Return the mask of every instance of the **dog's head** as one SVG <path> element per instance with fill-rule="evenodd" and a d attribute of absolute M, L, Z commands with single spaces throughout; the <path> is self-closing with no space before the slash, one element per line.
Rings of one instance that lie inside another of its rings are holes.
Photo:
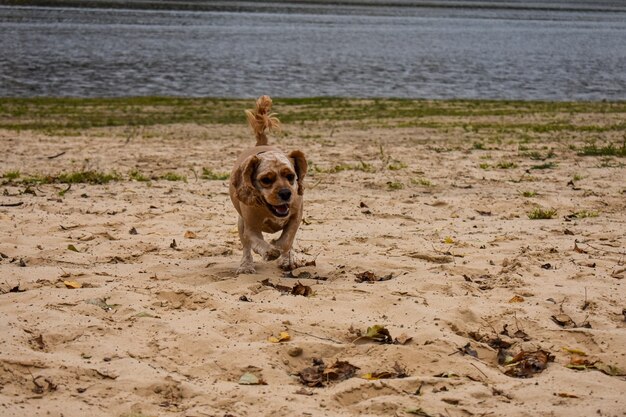
<path fill-rule="evenodd" d="M 277 151 L 269 151 L 248 157 L 234 173 L 233 183 L 235 187 L 237 198 L 245 204 L 252 206 L 265 206 L 275 217 L 287 217 L 290 213 L 291 205 L 296 195 L 302 195 L 304 188 L 303 181 L 308 166 L 304 154 L 296 150 L 287 155 Z"/>

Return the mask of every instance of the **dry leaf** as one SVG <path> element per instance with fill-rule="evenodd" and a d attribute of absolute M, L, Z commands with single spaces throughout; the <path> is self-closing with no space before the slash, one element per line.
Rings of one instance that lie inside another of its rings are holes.
<path fill-rule="evenodd" d="M 319 359 L 313 359 L 313 366 L 304 369 L 298 373 L 301 382 L 310 387 L 320 387 L 334 381 L 341 381 L 353 377 L 359 368 L 345 361 L 336 361 L 331 367 L 326 367 L 323 361 Z"/>
<path fill-rule="evenodd" d="M 184 235 L 185 238 L 190 239 L 196 239 L 197 237 L 196 233 L 195 233 L 192 231 L 186 231 Z"/>
<path fill-rule="evenodd" d="M 576 395 L 574 394 L 564 393 L 566 392 L 561 392 L 559 393 L 555 393 L 558 397 L 567 398 L 580 398 Z"/>
<path fill-rule="evenodd" d="M 375 341 L 384 344 L 389 343 L 393 343 L 393 339 L 390 334 L 388 330 L 382 325 L 373 325 L 375 326 L 368 327 L 365 334 L 361 336 L 354 340 L 354 343 L 362 339 L 367 339 Z"/>
<path fill-rule="evenodd" d="M 576 349 L 572 349 L 565 347 L 563 347 L 562 350 L 571 354 L 581 356 L 587 356 L 587 354 L 583 351 Z"/>
<path fill-rule="evenodd" d="M 310 286 L 308 286 L 304 285 L 299 282 L 291 289 L 291 294 L 294 295 L 299 295 L 307 297 L 313 294 L 313 292 Z"/>
<path fill-rule="evenodd" d="M 521 351 L 511 359 L 511 361 L 504 373 L 509 376 L 520 378 L 531 378 L 534 374 L 542 372 L 547 366 L 548 362 L 553 361 L 554 357 L 549 352 L 541 350 L 531 352 Z"/>
<path fill-rule="evenodd" d="M 509 303 L 520 303 L 525 301 L 525 300 L 522 296 L 516 295 L 509 300 Z"/>
<path fill-rule="evenodd" d="M 268 341 L 272 343 L 279 343 L 281 342 L 290 340 L 290 336 L 288 332 L 280 332 L 278 337 L 272 336 L 268 338 Z"/>
<path fill-rule="evenodd" d="M 69 281 L 65 280 L 63 282 L 66 287 L 72 289 L 77 289 L 82 287 L 83 286 L 79 283 L 75 281 Z"/>
<path fill-rule="evenodd" d="M 353 377 L 359 368 L 353 365 L 346 361 L 336 361 L 333 365 L 325 369 L 323 372 L 324 377 L 328 380 L 337 381 L 341 381 Z"/>
<path fill-rule="evenodd" d="M 475 349 L 470 346 L 472 345 L 468 342 L 466 345 L 461 348 L 458 348 L 458 349 L 461 353 L 466 354 L 473 357 L 477 358 L 479 356 L 478 355 Z"/>
<path fill-rule="evenodd" d="M 71 251 L 77 252 L 81 252 L 73 245 L 71 244 L 69 245 L 68 245 L 67 249 Z"/>
<path fill-rule="evenodd" d="M 356 278 L 355 281 L 359 283 L 365 282 L 369 283 L 389 280 L 393 278 L 393 274 L 386 274 L 388 275 L 378 277 L 377 275 L 370 271 L 366 271 L 361 273 L 355 274 Z"/>
<path fill-rule="evenodd" d="M 252 373 L 248 372 L 245 372 L 240 378 L 238 382 L 241 385 L 267 385 L 266 382 Z"/>
<path fill-rule="evenodd" d="M 560 314 L 551 316 L 551 318 L 555 323 L 564 328 L 573 328 L 577 327 L 576 323 L 566 314 L 562 313 Z"/>

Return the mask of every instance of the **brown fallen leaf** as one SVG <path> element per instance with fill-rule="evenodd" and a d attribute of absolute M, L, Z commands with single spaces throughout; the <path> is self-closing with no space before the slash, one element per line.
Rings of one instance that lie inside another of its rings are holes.
<path fill-rule="evenodd" d="M 559 392 L 561 393 L 557 393 L 553 394 L 555 395 L 562 398 L 579 398 L 577 395 L 564 392 Z"/>
<path fill-rule="evenodd" d="M 307 297 L 313 295 L 313 291 L 311 287 L 302 284 L 298 282 L 292 287 L 287 286 L 279 284 L 274 284 L 268 279 L 261 281 L 262 285 L 270 287 L 284 293 L 288 293 L 294 295 L 299 295 Z"/>
<path fill-rule="evenodd" d="M 522 297 L 523 296 L 515 295 L 507 302 L 512 303 L 520 303 L 525 301 L 526 300 Z"/>
<path fill-rule="evenodd" d="M 292 289 L 292 287 L 287 286 L 279 284 L 273 284 L 268 278 L 260 282 L 263 286 L 267 286 L 275 289 L 281 292 L 286 293 L 291 293 Z"/>
<path fill-rule="evenodd" d="M 77 289 L 82 287 L 83 286 L 79 283 L 75 281 L 69 281 L 65 280 L 63 282 L 66 287 L 72 289 Z"/>
<path fill-rule="evenodd" d="M 298 373 L 301 382 L 310 387 L 320 387 L 331 382 L 341 381 L 353 377 L 359 368 L 345 361 L 337 361 L 329 367 L 326 367 L 324 363 L 321 359 L 313 359 L 313 366 L 304 369 Z"/>
<path fill-rule="evenodd" d="M 291 294 L 294 295 L 298 295 L 307 297 L 313 294 L 313 292 L 310 286 L 308 286 L 304 285 L 299 282 L 294 285 L 294 286 L 291 290 Z"/>
<path fill-rule="evenodd" d="M 552 321 L 563 328 L 574 328 L 578 327 L 574 321 L 567 314 L 562 313 L 555 315 L 551 316 Z"/>
<path fill-rule="evenodd" d="M 553 361 L 554 357 L 548 352 L 541 349 L 533 352 L 521 351 L 513 357 L 510 363 L 505 367 L 507 368 L 504 373 L 509 376 L 519 378 L 531 378 L 534 374 L 542 372 L 547 366 L 548 362 Z"/>
<path fill-rule="evenodd" d="M 184 235 L 185 238 L 190 239 L 195 239 L 197 238 L 197 234 L 195 232 L 191 231 L 186 231 Z"/>
<path fill-rule="evenodd" d="M 579 247 L 578 248 L 577 241 L 575 241 L 574 250 L 575 251 L 579 253 L 585 254 L 588 252 L 584 250 Z"/>
<path fill-rule="evenodd" d="M 355 281 L 359 283 L 365 282 L 370 283 L 389 280 L 393 278 L 393 274 L 389 274 L 382 276 L 377 276 L 373 272 L 369 271 L 366 271 L 361 273 L 355 274 L 356 278 Z"/>
<path fill-rule="evenodd" d="M 332 365 L 323 370 L 323 374 L 326 380 L 336 381 L 340 381 L 348 379 L 354 376 L 359 367 L 353 365 L 346 361 L 337 361 Z"/>

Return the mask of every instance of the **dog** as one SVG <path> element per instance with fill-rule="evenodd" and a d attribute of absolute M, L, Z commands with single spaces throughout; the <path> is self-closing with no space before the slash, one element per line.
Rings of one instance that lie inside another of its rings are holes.
<path fill-rule="evenodd" d="M 239 237 L 243 246 L 243 254 L 237 274 L 256 273 L 252 255 L 253 251 L 267 261 L 278 259 L 278 264 L 282 269 L 291 270 L 296 267 L 296 261 L 291 249 L 303 216 L 303 201 L 304 181 L 308 166 L 305 156 L 299 149 L 286 154 L 274 146 L 268 145 L 267 132 L 280 129 L 280 123 L 275 114 L 271 113 L 272 99 L 268 96 L 263 96 L 258 99 L 254 110 L 245 110 L 248 122 L 256 137 L 256 145 L 242 152 L 236 161 L 231 174 L 229 191 L 231 200 L 239 215 L 238 222 Z M 281 236 L 269 243 L 263 239 L 263 233 L 275 233 L 282 230 Z"/>

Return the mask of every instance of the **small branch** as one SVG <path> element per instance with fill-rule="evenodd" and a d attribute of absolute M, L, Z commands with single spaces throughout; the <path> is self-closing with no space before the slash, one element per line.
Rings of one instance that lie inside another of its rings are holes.
<path fill-rule="evenodd" d="M 294 329 L 290 329 L 295 333 L 305 335 L 312 337 L 317 339 L 324 340 L 332 342 L 336 344 L 345 344 L 342 342 L 338 341 L 328 338 L 317 336 L 309 333 L 303 332 Z"/>
<path fill-rule="evenodd" d="M 23 202 L 19 202 L 15 203 L 0 203 L 0 206 L 3 207 L 16 207 L 20 206 L 24 204 Z"/>
<path fill-rule="evenodd" d="M 62 151 L 64 152 L 61 152 L 57 154 L 50 156 L 46 157 L 49 159 L 54 159 L 63 155 L 67 152 L 66 151 Z"/>
<path fill-rule="evenodd" d="M 599 248 L 592 245 L 586 242 L 576 241 L 575 242 L 575 243 L 582 244 L 586 245 L 595 250 L 608 253 L 616 254 L 624 256 L 626 256 L 626 252 L 622 252 L 614 251 L 606 249 Z"/>
<path fill-rule="evenodd" d="M 471 365 L 474 367 L 483 375 L 488 379 L 488 376 L 473 363 L 471 361 L 470 364 Z"/>

